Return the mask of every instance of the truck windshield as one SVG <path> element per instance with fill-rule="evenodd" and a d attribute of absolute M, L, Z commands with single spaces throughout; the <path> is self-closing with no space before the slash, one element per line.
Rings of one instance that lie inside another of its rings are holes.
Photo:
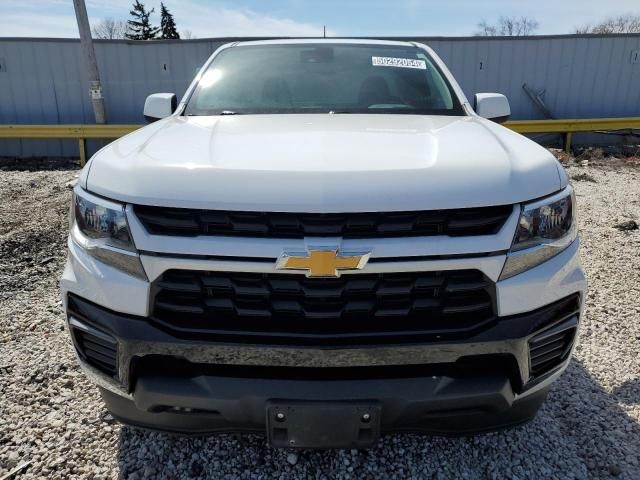
<path fill-rule="evenodd" d="M 411 46 L 358 44 L 292 44 L 250 45 L 227 48 L 219 53 L 203 74 L 188 102 L 184 114 L 191 115 L 272 114 L 291 113 L 374 113 L 448 115 L 464 115 L 461 105 L 445 77 L 424 50 Z"/>

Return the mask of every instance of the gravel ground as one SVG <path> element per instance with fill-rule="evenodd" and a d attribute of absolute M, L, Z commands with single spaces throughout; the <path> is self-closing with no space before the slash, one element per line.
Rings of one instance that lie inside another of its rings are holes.
<path fill-rule="evenodd" d="M 583 259 L 590 283 L 587 314 L 582 326 L 581 341 L 570 367 L 554 387 L 542 411 L 533 422 L 513 430 L 469 438 L 448 439 L 406 435 L 388 436 L 372 451 L 306 451 L 296 454 L 268 449 L 263 439 L 253 436 L 221 436 L 205 438 L 183 438 L 119 426 L 104 410 L 96 389 L 83 376 L 76 365 L 70 341 L 62 326 L 63 316 L 56 283 L 64 263 L 69 190 L 65 185 L 78 173 L 73 163 L 0 161 L 0 477 L 28 460 L 31 464 L 16 475 L 20 478 L 305 478 L 509 478 L 611 478 L 640 479 L 640 241 L 640 230 L 620 231 L 615 225 L 633 226 L 632 221 L 640 221 L 640 168 L 639 163 L 608 160 L 574 163 L 568 167 L 578 194 Z"/>

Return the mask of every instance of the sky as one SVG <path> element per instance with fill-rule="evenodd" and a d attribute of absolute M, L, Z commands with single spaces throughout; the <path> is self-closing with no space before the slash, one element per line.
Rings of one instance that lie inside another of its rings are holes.
<path fill-rule="evenodd" d="M 189 30 L 197 38 L 224 36 L 321 36 L 325 24 L 328 36 L 465 36 L 474 34 L 480 21 L 495 22 L 501 15 L 531 17 L 539 22 L 538 34 L 554 34 L 571 33 L 573 29 L 587 23 L 593 23 L 610 16 L 629 13 L 640 16 L 640 0 L 538 0 L 534 1 L 510 0 L 249 0 L 164 0 L 165 4 L 174 15 L 179 31 Z M 78 37 L 72 0 L 0 0 L 0 37 Z M 105 18 L 128 19 L 132 0 L 85 0 L 91 24 L 95 24 Z M 160 0 L 141 0 L 149 8 L 156 8 L 151 20 L 159 25 Z"/>

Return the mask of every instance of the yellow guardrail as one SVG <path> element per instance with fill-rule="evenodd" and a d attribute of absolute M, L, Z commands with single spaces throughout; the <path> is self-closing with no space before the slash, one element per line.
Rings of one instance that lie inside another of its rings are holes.
<path fill-rule="evenodd" d="M 632 129 L 640 129 L 640 117 L 620 117 L 618 118 L 571 119 L 549 120 L 517 120 L 505 122 L 505 126 L 519 133 L 562 133 L 566 134 L 565 141 L 565 151 L 569 152 L 571 148 L 572 134 L 578 132 L 605 132 Z"/>
<path fill-rule="evenodd" d="M 81 125 L 66 124 L 64 125 L 0 125 L 0 138 L 62 139 L 73 139 L 118 138 L 142 126 L 143 125 L 127 125 L 123 124 L 111 125 L 101 125 L 93 124 Z"/>
<path fill-rule="evenodd" d="M 86 139 L 118 138 L 131 132 L 143 126 L 144 125 L 128 125 L 124 124 L 110 125 L 84 124 L 73 125 L 67 124 L 65 125 L 0 125 L 0 138 L 25 139 L 77 139 L 79 143 L 79 152 L 80 162 L 83 167 L 86 162 Z"/>
<path fill-rule="evenodd" d="M 78 124 L 80 125 L 0 125 L 0 138 L 27 139 L 76 139 L 79 143 L 80 162 L 83 166 L 86 161 L 86 139 L 118 138 L 143 126 L 122 124 L 108 125 Z M 565 150 L 569 151 L 571 147 L 572 134 L 578 132 L 601 132 L 631 129 L 640 129 L 640 117 L 626 117 L 622 118 L 569 119 L 555 120 L 515 120 L 504 123 L 505 126 L 519 133 L 566 133 Z"/>
<path fill-rule="evenodd" d="M 505 122 L 504 125 L 520 133 L 550 133 L 557 132 L 562 133 L 575 132 L 610 131 L 628 129 L 636 129 L 640 128 L 640 117 L 623 117 L 619 118 L 572 119 L 546 120 L 516 120 Z"/>

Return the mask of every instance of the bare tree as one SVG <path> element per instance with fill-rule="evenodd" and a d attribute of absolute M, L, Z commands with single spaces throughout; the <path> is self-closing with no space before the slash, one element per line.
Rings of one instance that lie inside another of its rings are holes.
<path fill-rule="evenodd" d="M 185 31 L 184 29 L 180 35 L 182 39 L 186 39 L 188 40 L 197 38 L 193 33 L 191 30 L 186 29 Z"/>
<path fill-rule="evenodd" d="M 483 20 L 478 25 L 479 31 L 475 33 L 475 36 L 497 36 L 498 34 L 497 27 L 489 24 L 488 23 L 487 21 Z"/>
<path fill-rule="evenodd" d="M 122 20 L 116 20 L 112 18 L 105 18 L 92 27 L 93 38 L 100 39 L 123 39 L 128 29 L 126 21 Z"/>
<path fill-rule="evenodd" d="M 490 24 L 484 20 L 478 24 L 479 31 L 474 34 L 477 36 L 523 36 L 532 35 L 539 26 L 539 23 L 534 19 L 525 16 L 519 17 L 511 17 L 501 16 L 496 25 Z"/>
<path fill-rule="evenodd" d="M 622 33 L 640 33 L 640 16 L 628 14 L 615 17 L 610 17 L 597 24 L 587 24 L 581 27 L 575 28 L 575 33 L 580 34 L 599 34 Z"/>

